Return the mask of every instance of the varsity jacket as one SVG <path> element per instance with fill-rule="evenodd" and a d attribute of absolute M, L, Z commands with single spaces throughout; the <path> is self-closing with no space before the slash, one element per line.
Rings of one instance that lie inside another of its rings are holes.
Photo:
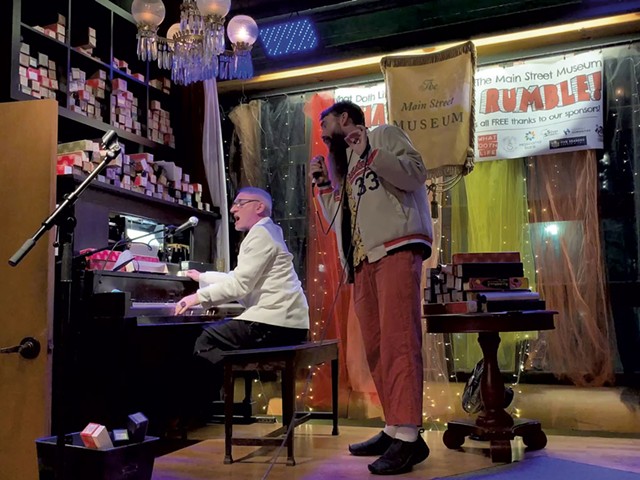
<path fill-rule="evenodd" d="M 356 224 L 359 229 L 368 261 L 376 262 L 395 249 L 409 244 L 421 244 L 427 247 L 424 252 L 430 252 L 433 232 L 432 223 L 426 187 L 426 169 L 421 157 L 412 145 L 407 135 L 400 128 L 390 125 L 382 125 L 368 132 L 370 149 L 365 154 L 365 158 L 361 158 L 349 148 L 347 149 L 348 169 L 346 180 L 350 183 L 356 206 Z M 325 217 L 332 223 L 338 239 L 341 238 L 341 197 L 345 189 L 340 186 L 335 189 L 330 185 L 318 187 L 317 195 Z M 345 263 L 345 255 L 340 240 L 338 246 L 341 259 Z"/>

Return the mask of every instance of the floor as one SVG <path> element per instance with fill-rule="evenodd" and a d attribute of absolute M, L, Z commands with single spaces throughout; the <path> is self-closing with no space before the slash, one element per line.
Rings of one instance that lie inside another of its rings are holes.
<path fill-rule="evenodd" d="M 233 446 L 234 464 L 224 466 L 224 433 L 222 425 L 212 425 L 190 432 L 189 438 L 199 442 L 156 459 L 152 480 L 195 480 L 216 478 L 239 480 L 271 479 L 275 480 L 288 479 L 352 479 L 370 476 L 366 466 L 373 459 L 349 456 L 347 445 L 371 437 L 379 431 L 378 427 L 340 426 L 340 436 L 331 436 L 331 425 L 325 424 L 305 424 L 296 429 L 295 445 L 297 466 L 285 466 L 286 449 Z M 598 436 L 574 436 L 551 434 L 546 449 L 536 452 L 523 453 L 521 441 L 514 441 L 514 456 L 544 455 L 637 473 L 640 479 L 640 438 L 626 438 Z M 413 472 L 400 476 L 404 479 L 430 479 L 475 471 L 496 465 L 491 462 L 485 443 L 468 440 L 460 451 L 448 450 L 442 443 L 442 431 L 432 430 L 424 433 L 432 454 L 424 463 L 415 467 Z M 274 428 L 273 424 L 256 423 L 251 425 L 234 425 L 234 435 L 253 435 L 266 433 Z"/>

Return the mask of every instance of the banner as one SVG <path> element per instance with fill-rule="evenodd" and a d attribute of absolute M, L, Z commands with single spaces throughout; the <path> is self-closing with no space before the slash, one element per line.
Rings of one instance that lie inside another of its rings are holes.
<path fill-rule="evenodd" d="M 473 96 L 476 55 L 475 47 L 471 41 L 460 45 L 433 53 L 415 56 L 393 56 L 381 58 L 381 65 L 386 83 L 389 120 L 408 134 L 413 144 L 422 156 L 428 171 L 429 178 L 435 178 L 446 175 L 457 175 L 463 173 L 474 142 Z"/>
<path fill-rule="evenodd" d="M 381 82 L 372 85 L 368 85 L 340 88 L 336 88 L 334 92 L 334 98 L 336 102 L 347 100 L 355 103 L 362 108 L 365 118 L 365 125 L 370 128 L 378 126 L 387 123 L 386 100 L 385 84 Z"/>
<path fill-rule="evenodd" d="M 555 57 L 550 60 L 505 67 L 495 67 L 479 69 L 475 78 L 476 96 L 476 160 L 519 158 L 527 156 L 578 150 L 603 148 L 602 74 L 603 62 L 601 52 L 590 52 L 565 58 Z"/>

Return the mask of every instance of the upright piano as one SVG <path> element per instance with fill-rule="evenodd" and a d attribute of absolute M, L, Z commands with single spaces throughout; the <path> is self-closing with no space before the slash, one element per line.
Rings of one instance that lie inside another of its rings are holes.
<path fill-rule="evenodd" d="M 204 327 L 223 318 L 237 315 L 244 309 L 238 304 L 227 304 L 208 310 L 198 306 L 179 316 L 174 315 L 175 303 L 185 296 L 195 292 L 199 284 L 186 277 L 167 275 L 89 270 L 77 271 L 78 279 L 72 307 L 72 371 L 67 381 L 70 417 L 66 427 L 82 429 L 89 421 L 105 424 L 109 429 L 126 426 L 127 415 L 140 411 L 150 418 L 150 432 L 160 433 L 168 420 L 175 415 L 175 407 L 183 393 L 179 387 L 190 364 L 194 342 Z"/>

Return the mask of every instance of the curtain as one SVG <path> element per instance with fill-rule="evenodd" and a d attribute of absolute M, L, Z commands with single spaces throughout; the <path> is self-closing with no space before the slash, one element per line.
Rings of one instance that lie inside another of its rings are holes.
<path fill-rule="evenodd" d="M 606 259 L 607 273 L 610 287 L 612 312 L 615 324 L 617 345 L 625 384 L 637 385 L 637 374 L 640 370 L 640 358 L 638 351 L 640 344 L 640 323 L 638 315 L 637 301 L 629 293 L 640 279 L 639 261 L 640 253 L 640 175 L 640 99 L 640 43 L 634 43 L 622 46 L 603 49 L 606 106 L 604 128 L 604 153 L 598 160 L 600 218 Z"/>
<path fill-rule="evenodd" d="M 599 227 L 597 167 L 596 157 L 593 150 L 533 157 L 528 164 L 529 173 L 527 180 L 533 245 L 535 250 L 538 288 L 548 307 L 559 312 L 555 319 L 555 330 L 542 333 L 532 352 L 545 369 L 560 377 L 568 378 L 576 385 L 600 386 L 614 380 L 614 332 L 606 288 L 606 279 Z"/>
<path fill-rule="evenodd" d="M 330 338 L 340 338 L 340 398 L 347 402 L 347 407 L 354 401 L 358 403 L 372 401 L 379 404 L 365 356 L 359 324 L 354 312 L 351 285 L 341 284 L 342 268 L 339 259 L 335 235 L 328 222 L 324 219 L 309 182 L 308 194 L 309 198 L 307 251 L 307 294 L 309 303 L 312 339 L 318 341 Z M 305 107 L 305 113 L 309 130 L 309 156 L 326 155 L 326 147 L 321 139 L 319 119 L 322 111 L 332 105 L 334 101 L 332 93 L 318 93 L 312 95 Z M 313 382 L 314 392 L 314 405 L 328 404 L 330 397 L 330 372 L 326 365 L 317 372 Z"/>
<path fill-rule="evenodd" d="M 226 181 L 221 129 L 220 111 L 217 88 L 215 79 L 204 81 L 205 99 L 205 107 L 202 148 L 203 162 L 207 181 L 213 205 L 220 207 L 221 219 L 217 224 L 216 241 L 216 268 L 220 271 L 230 271 L 229 232 L 229 214 L 227 202 Z"/>
<path fill-rule="evenodd" d="M 423 363 L 425 384 L 423 394 L 423 423 L 436 422 L 436 428 L 438 423 L 452 418 L 454 412 L 459 410 L 459 397 L 450 387 L 449 381 L 456 381 L 453 366 L 452 334 L 428 334 L 425 329 L 426 325 L 423 321 Z M 444 263 L 443 241 L 445 240 L 444 230 L 447 225 L 443 216 L 444 211 L 443 206 L 444 196 L 443 192 L 436 188 L 435 192 L 431 191 L 431 211 L 433 222 L 433 232 L 432 253 L 430 257 L 423 262 L 422 279 L 422 286 L 424 292 L 429 269 L 437 267 L 439 263 Z M 441 177 L 434 180 L 437 184 L 441 184 L 445 178 Z M 427 164 L 430 159 L 426 159 Z"/>
<path fill-rule="evenodd" d="M 265 188 L 265 179 L 261 169 L 261 158 L 260 154 L 261 136 L 260 124 L 261 120 L 261 101 L 254 100 L 248 103 L 242 103 L 237 106 L 230 112 L 229 117 L 233 123 L 235 128 L 234 135 L 238 138 L 240 145 L 241 173 L 240 183 L 237 188 L 248 186 L 252 186 L 261 188 Z"/>
<path fill-rule="evenodd" d="M 448 197 L 451 213 L 451 230 L 450 247 L 451 253 L 468 252 L 519 251 L 524 266 L 525 276 L 529 278 L 530 285 L 535 289 L 535 277 L 534 262 L 530 240 L 527 208 L 526 172 L 523 161 L 513 160 L 497 160 L 477 163 L 472 173 L 468 175 L 451 190 Z M 517 371 L 524 348 L 521 341 L 533 337 L 534 333 L 519 332 L 501 334 L 501 344 L 498 352 L 499 367 L 504 370 Z M 454 338 L 454 352 L 456 369 L 471 370 L 483 356 L 475 335 L 457 334 Z"/>

